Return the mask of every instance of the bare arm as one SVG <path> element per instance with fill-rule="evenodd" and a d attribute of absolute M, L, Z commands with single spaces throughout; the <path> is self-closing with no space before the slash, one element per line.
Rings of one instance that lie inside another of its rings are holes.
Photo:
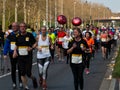
<path fill-rule="evenodd" d="M 17 50 L 17 46 L 16 46 L 13 53 L 13 58 L 16 58 L 18 55 Z"/>

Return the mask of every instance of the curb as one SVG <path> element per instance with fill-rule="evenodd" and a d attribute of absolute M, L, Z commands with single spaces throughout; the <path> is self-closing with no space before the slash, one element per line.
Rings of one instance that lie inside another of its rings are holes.
<path fill-rule="evenodd" d="M 115 88 L 116 79 L 112 79 L 110 85 L 109 90 L 114 90 Z"/>

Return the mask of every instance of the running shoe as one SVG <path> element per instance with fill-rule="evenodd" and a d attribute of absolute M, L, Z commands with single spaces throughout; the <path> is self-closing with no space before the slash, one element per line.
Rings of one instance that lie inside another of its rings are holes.
<path fill-rule="evenodd" d="M 19 88 L 23 88 L 23 85 L 20 81 L 19 86 Z"/>
<path fill-rule="evenodd" d="M 46 90 L 47 88 L 47 87 L 46 83 L 43 83 L 42 86 L 43 90 Z"/>
<path fill-rule="evenodd" d="M 65 61 L 63 58 L 61 61 Z"/>
<path fill-rule="evenodd" d="M 39 85 L 42 86 L 43 78 L 41 76 L 39 80 Z"/>
<path fill-rule="evenodd" d="M 9 67 L 7 70 L 8 74 L 10 71 Z"/>
<path fill-rule="evenodd" d="M 60 62 L 61 60 L 59 57 L 58 61 Z"/>
<path fill-rule="evenodd" d="M 37 81 L 35 77 L 32 79 L 33 85 L 33 87 L 36 88 L 38 87 Z"/>
<path fill-rule="evenodd" d="M 85 72 L 87 74 L 91 73 L 90 72 L 89 69 L 86 69 Z"/>
<path fill-rule="evenodd" d="M 26 86 L 24 90 L 29 90 L 28 86 Z"/>
<path fill-rule="evenodd" d="M 16 84 L 14 82 L 12 86 L 13 86 L 13 89 L 16 89 Z"/>

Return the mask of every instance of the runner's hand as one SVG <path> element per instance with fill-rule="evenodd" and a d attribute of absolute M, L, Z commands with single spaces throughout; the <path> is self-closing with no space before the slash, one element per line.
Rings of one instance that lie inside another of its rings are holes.
<path fill-rule="evenodd" d="M 50 45 L 52 46 L 49 48 L 54 49 L 54 45 Z"/>
<path fill-rule="evenodd" d="M 40 52 L 42 52 L 42 47 L 39 47 L 38 50 Z"/>
<path fill-rule="evenodd" d="M 16 50 L 14 50 L 13 57 L 14 58 L 16 58 L 18 55 Z"/>
<path fill-rule="evenodd" d="M 7 55 L 4 55 L 4 60 L 8 59 L 7 58 Z"/>
<path fill-rule="evenodd" d="M 72 47 L 75 48 L 77 47 L 76 43 L 74 43 Z"/>
<path fill-rule="evenodd" d="M 30 51 L 33 49 L 30 47 L 28 47 L 27 50 Z"/>

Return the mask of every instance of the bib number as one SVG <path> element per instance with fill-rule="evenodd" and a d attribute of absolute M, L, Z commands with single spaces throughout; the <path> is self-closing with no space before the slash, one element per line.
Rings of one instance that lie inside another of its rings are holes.
<path fill-rule="evenodd" d="M 72 63 L 77 64 L 82 63 L 82 54 L 72 54 Z"/>
<path fill-rule="evenodd" d="M 11 50 L 14 50 L 16 45 L 15 46 L 15 42 L 11 42 Z"/>
<path fill-rule="evenodd" d="M 18 50 L 19 54 L 19 55 L 26 56 L 24 55 L 28 55 L 27 46 L 21 46 L 21 48 L 20 46 Z"/>
<path fill-rule="evenodd" d="M 63 38 L 59 38 L 59 42 L 62 42 L 63 40 Z"/>
<path fill-rule="evenodd" d="M 49 51 L 49 47 L 45 47 L 43 48 L 42 49 L 43 54 L 44 53 L 48 53 Z"/>
<path fill-rule="evenodd" d="M 101 40 L 102 42 L 106 42 L 107 41 L 106 38 L 102 38 Z"/>

